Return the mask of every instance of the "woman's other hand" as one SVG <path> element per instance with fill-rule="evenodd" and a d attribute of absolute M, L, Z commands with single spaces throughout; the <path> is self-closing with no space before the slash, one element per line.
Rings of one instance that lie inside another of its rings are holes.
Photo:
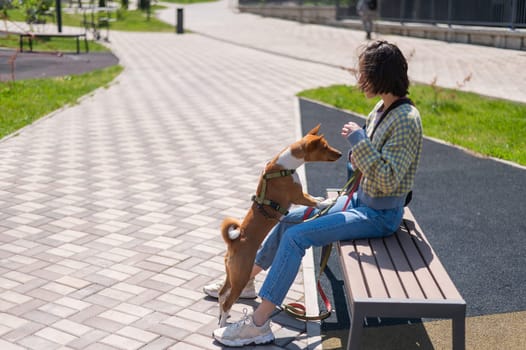
<path fill-rule="evenodd" d="M 341 135 L 346 138 L 353 132 L 362 128 L 357 124 L 353 122 L 348 122 L 343 126 L 341 131 Z"/>

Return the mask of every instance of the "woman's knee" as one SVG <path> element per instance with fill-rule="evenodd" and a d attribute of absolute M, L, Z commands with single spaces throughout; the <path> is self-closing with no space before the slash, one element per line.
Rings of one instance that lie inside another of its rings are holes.
<path fill-rule="evenodd" d="M 295 226 L 285 231 L 283 236 L 282 241 L 286 242 L 293 249 L 295 249 L 300 252 L 303 257 L 305 250 L 311 246 L 307 241 L 301 231 Z"/>

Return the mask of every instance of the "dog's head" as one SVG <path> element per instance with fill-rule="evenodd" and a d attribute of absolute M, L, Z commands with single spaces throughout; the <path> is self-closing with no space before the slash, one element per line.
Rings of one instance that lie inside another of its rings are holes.
<path fill-rule="evenodd" d="M 300 159 L 303 158 L 305 162 L 324 161 L 335 161 L 341 157 L 341 152 L 329 145 L 327 141 L 324 137 L 324 135 L 318 135 L 320 124 L 319 124 L 310 131 L 300 140 L 295 143 L 291 146 L 291 152 L 293 156 Z"/>

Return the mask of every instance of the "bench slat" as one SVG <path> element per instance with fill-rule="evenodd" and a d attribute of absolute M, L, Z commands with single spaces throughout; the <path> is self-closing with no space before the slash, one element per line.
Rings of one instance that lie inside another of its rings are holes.
<path fill-rule="evenodd" d="M 405 210 L 404 217 L 408 223 L 412 232 L 414 232 L 420 239 L 415 242 L 420 249 L 424 249 L 422 245 L 426 245 L 432 252 L 434 257 L 429 263 L 429 268 L 432 272 L 434 277 L 441 289 L 446 299 L 459 300 L 463 301 L 463 299 L 447 272 L 435 253 L 420 227 L 412 214 L 409 210 Z"/>
<path fill-rule="evenodd" d="M 358 259 L 356 259 L 357 253 L 354 246 L 354 242 L 350 241 L 339 241 L 338 244 L 341 266 L 342 264 L 342 270 L 346 280 L 352 288 L 353 298 L 367 298 L 368 294 L 365 285 L 361 271 L 360 266 Z"/>
<path fill-rule="evenodd" d="M 406 292 L 408 297 L 411 298 L 424 299 L 425 297 L 422 291 L 402 249 L 398 237 L 402 233 L 398 230 L 395 234 L 385 238 L 385 242 L 392 259 L 398 275 Z"/>
<path fill-rule="evenodd" d="M 427 299 L 444 299 L 444 296 L 435 281 L 434 277 L 428 268 L 428 264 L 432 261 L 438 259 L 434 253 L 428 245 L 422 242 L 419 247 L 415 246 L 415 241 L 420 239 L 411 231 L 408 231 L 403 223 L 401 230 L 403 233 L 399 235 L 399 239 L 405 253 L 408 258 L 408 262 L 412 269 L 424 294 Z"/>
<path fill-rule="evenodd" d="M 372 249 L 375 254 L 377 263 L 380 268 L 385 285 L 387 289 L 387 292 L 390 298 L 395 298 L 400 299 L 407 298 L 407 295 L 404 290 L 400 280 L 397 274 L 387 250 L 383 239 L 374 239 L 370 241 Z"/>
<path fill-rule="evenodd" d="M 369 243 L 368 239 L 355 240 L 359 260 L 367 291 L 368 291 L 368 296 L 374 298 L 384 298 L 388 297 L 381 274 L 376 263 L 375 257 Z"/>

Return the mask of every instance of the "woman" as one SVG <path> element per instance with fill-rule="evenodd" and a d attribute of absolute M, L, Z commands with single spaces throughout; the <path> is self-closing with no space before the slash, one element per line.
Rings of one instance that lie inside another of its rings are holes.
<path fill-rule="evenodd" d="M 373 0 L 359 0 L 357 4 L 356 9 L 358 14 L 361 18 L 364 29 L 366 33 L 366 39 L 369 40 L 371 39 L 371 33 L 373 30 L 373 22 L 376 17 L 377 13 L 377 1 Z"/>
<path fill-rule="evenodd" d="M 306 207 L 295 209 L 274 227 L 258 253 L 252 272 L 252 278 L 261 271 L 270 268 L 259 294 L 262 301 L 252 315 L 247 315 L 239 322 L 215 330 L 213 334 L 217 341 L 227 346 L 242 346 L 254 343 L 259 344 L 270 342 L 274 339 L 270 326 L 270 316 L 283 301 L 298 272 L 305 250 L 313 246 L 323 246 L 335 241 L 364 238 L 385 237 L 395 232 L 401 223 L 406 197 L 411 190 L 420 157 L 423 136 L 419 112 L 406 97 L 408 93 L 409 81 L 407 74 L 407 62 L 398 47 L 385 41 L 377 41 L 368 45 L 359 56 L 358 75 L 358 85 L 367 98 L 381 97 L 368 117 L 365 129 L 350 121 L 343 126 L 340 133 L 350 144 L 349 160 L 354 170 L 359 170 L 362 176 L 358 190 L 349 199 L 345 196 L 340 197 L 328 213 L 308 222 L 302 222 Z M 255 293 L 253 282 L 249 282 L 242 296 L 254 297 Z M 217 296 L 217 285 L 205 287 L 205 293 Z M 310 215 L 315 215 L 316 209 Z"/>

